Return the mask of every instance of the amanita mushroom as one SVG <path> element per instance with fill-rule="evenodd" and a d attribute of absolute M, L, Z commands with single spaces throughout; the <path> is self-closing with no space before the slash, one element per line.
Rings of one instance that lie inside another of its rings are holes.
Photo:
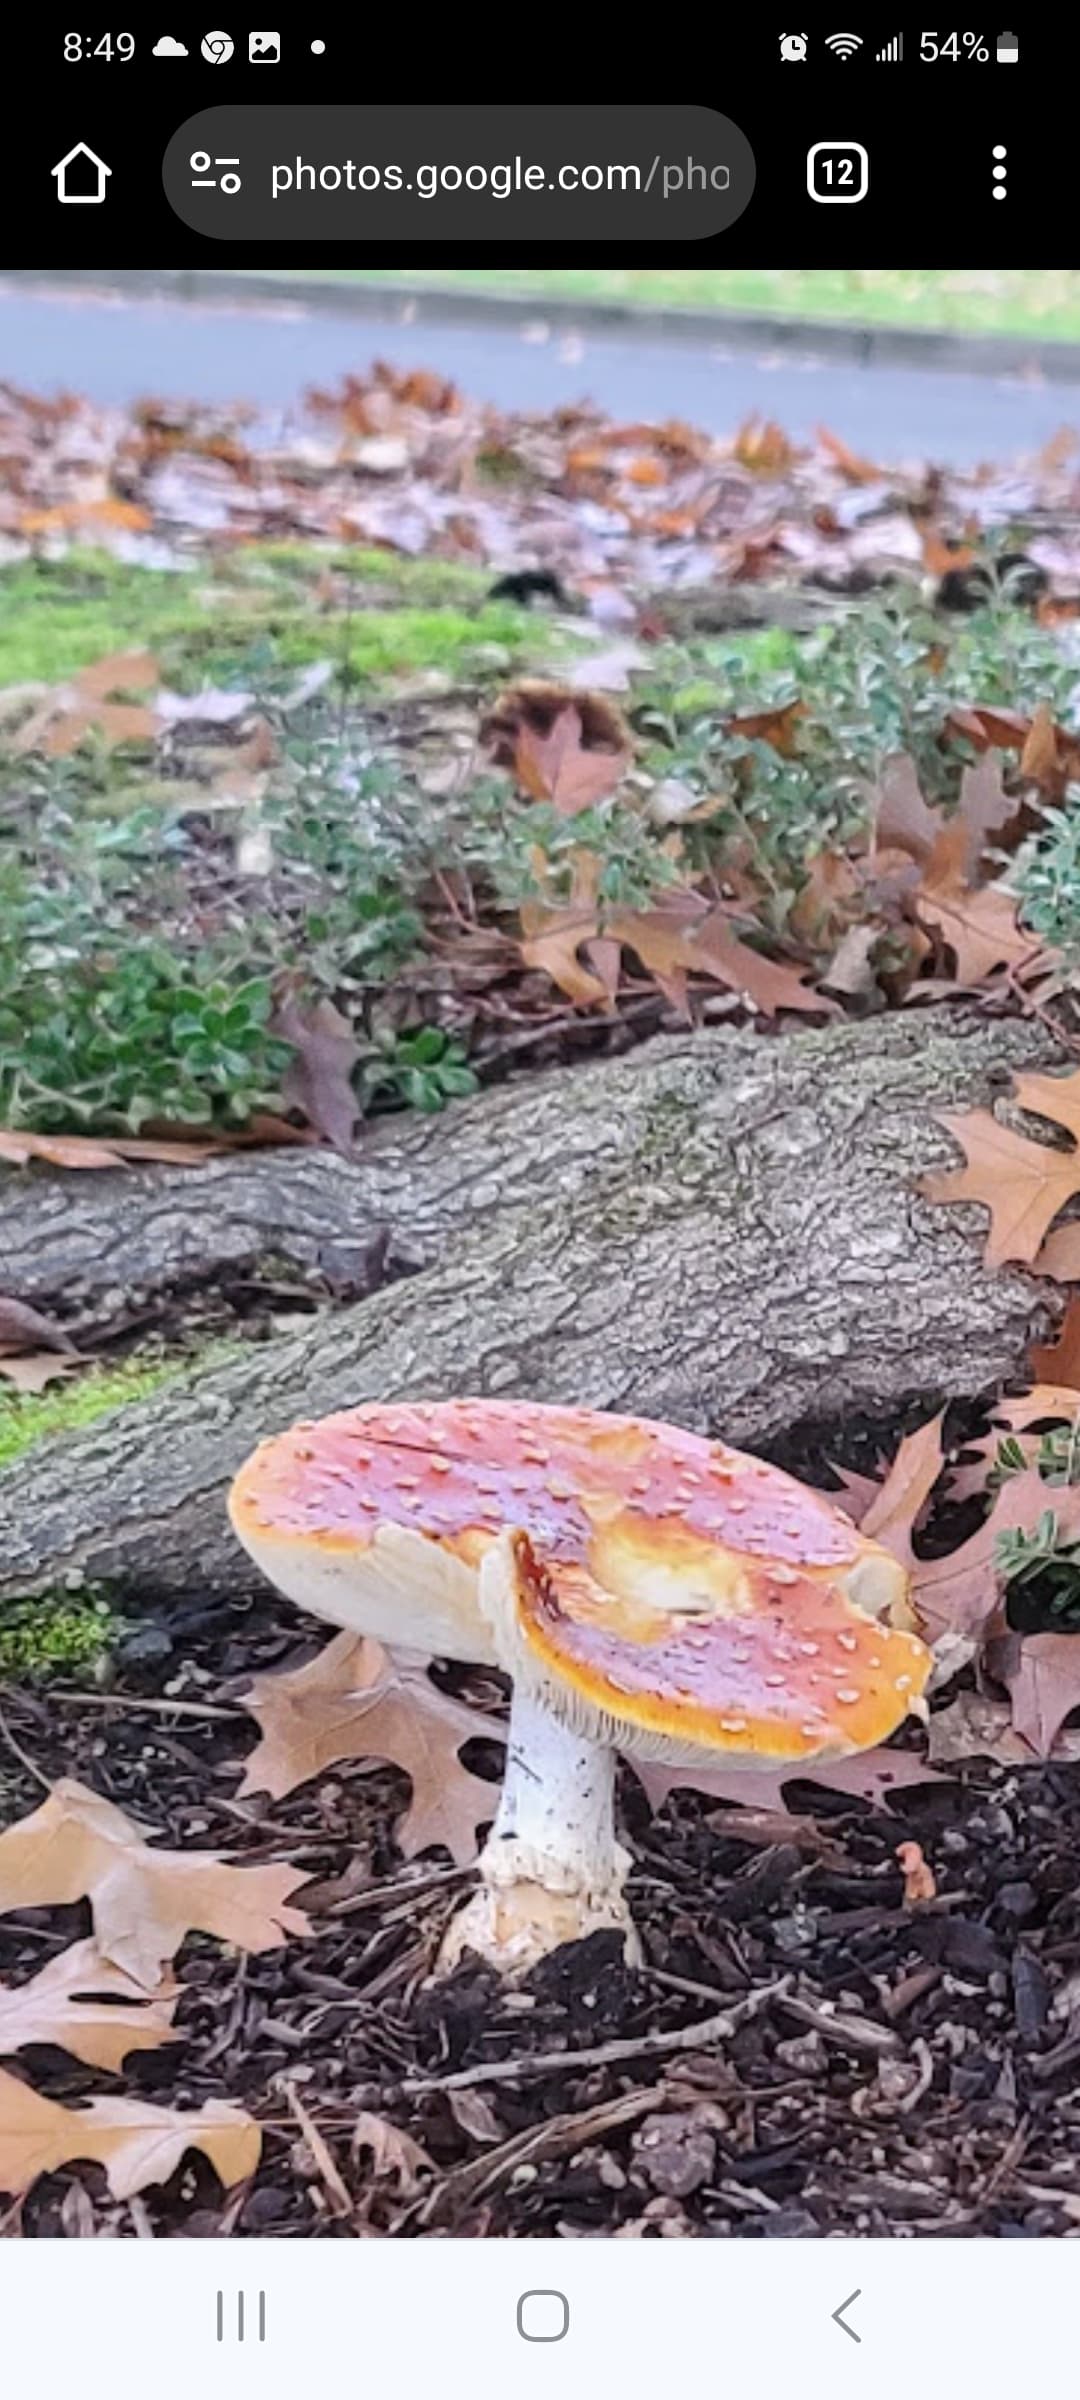
<path fill-rule="evenodd" d="M 914 1631 L 903 1568 L 824 1497 L 763 1462 L 668 1424 L 577 1409 L 464 1400 L 361 1407 L 295 1429 L 260 1446 L 237 1476 L 229 1503 L 234 1531 L 259 1566 L 297 1605 L 395 1648 L 502 1665 L 514 1679 L 506 1771 L 499 1811 L 480 1861 L 480 1888 L 449 1929 L 444 1965 L 471 1947 L 512 1973 L 602 1925 L 635 1939 L 623 1891 L 629 1861 L 614 1838 L 614 1753 L 683 1765 L 803 1768 L 875 1746 L 919 1705 L 932 1661 Z"/>

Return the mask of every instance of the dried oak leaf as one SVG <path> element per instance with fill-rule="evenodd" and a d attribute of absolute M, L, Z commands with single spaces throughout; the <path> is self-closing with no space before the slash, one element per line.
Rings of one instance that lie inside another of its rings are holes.
<path fill-rule="evenodd" d="M 1043 1243 L 1033 1263 L 1035 1272 L 1061 1282 L 1080 1282 L 1080 1220 L 1073 1219 L 1052 1230 Z"/>
<path fill-rule="evenodd" d="M 307 1916 L 288 1902 L 305 1877 L 279 1864 L 241 1868 L 211 1852 L 182 1853 L 150 1847 L 135 1824 L 115 1805 L 72 1779 L 62 1779 L 35 1812 L 0 1833 L 0 1914 L 16 1909 L 66 1905 L 89 1898 L 99 1953 L 149 1989 L 190 1931 L 199 1930 L 246 1951 L 262 1952 L 311 1931 Z"/>
<path fill-rule="evenodd" d="M 22 1393 L 41 1391 L 49 1382 L 78 1370 L 85 1362 L 64 1330 L 51 1318 L 16 1298 L 0 1296 L 0 1377 L 9 1381 Z"/>
<path fill-rule="evenodd" d="M 349 1021 L 329 998 L 323 997 L 305 1009 L 294 996 L 283 997 L 271 1020 L 271 1033 L 293 1046 L 294 1054 L 282 1084 L 287 1104 L 300 1110 L 313 1128 L 333 1147 L 345 1153 L 351 1149 L 360 1106 L 351 1078 L 361 1053 Z"/>
<path fill-rule="evenodd" d="M 462 1741 L 499 1730 L 437 1690 L 423 1671 L 406 1672 L 371 1640 L 343 1631 L 302 1668 L 255 1677 L 243 1705 L 258 1719 L 263 1738 L 248 1762 L 240 1796 L 262 1791 L 278 1799 L 329 1767 L 348 1759 L 376 1759 L 401 1767 L 410 1777 L 413 1795 L 396 1837 L 406 1857 L 437 1843 L 445 1846 L 459 1863 L 468 1863 L 476 1854 L 476 1827 L 494 1816 L 495 1787 L 470 1774 L 459 1762 Z"/>
<path fill-rule="evenodd" d="M 986 1110 L 939 1118 L 967 1152 L 967 1167 L 927 1177 L 920 1186 L 923 1196 L 938 1201 L 978 1200 L 991 1211 L 991 1230 L 985 1254 L 987 1264 L 997 1265 L 1012 1259 L 1034 1264 L 1053 1218 L 1080 1187 L 1080 1070 L 1064 1077 L 1021 1073 L 1014 1078 L 1014 1096 L 1023 1108 L 1045 1118 L 1069 1133 L 1075 1146 L 1070 1150 L 1048 1147 L 1002 1125 Z"/>
<path fill-rule="evenodd" d="M 1080 1704 L 1080 1638 L 1075 1634 L 1042 1633 L 1022 1638 L 1015 1665 L 1006 1670 L 1005 1678 L 1011 1699 L 1013 1728 L 1040 1758 L 1049 1758 L 1065 1720 Z"/>
<path fill-rule="evenodd" d="M 616 945 L 613 963 L 610 944 L 601 943 L 602 974 L 583 963 L 578 953 L 585 947 L 591 954 L 600 942 L 597 914 L 591 906 L 548 909 L 537 903 L 524 903 L 519 912 L 524 937 L 518 946 L 524 965 L 545 972 L 576 1007 L 610 1004 L 618 987 L 620 954 Z"/>
<path fill-rule="evenodd" d="M 1019 926 L 1016 899 L 995 883 L 971 889 L 962 872 L 946 862 L 943 872 L 934 873 L 931 861 L 914 901 L 920 924 L 945 944 L 954 956 L 957 981 L 970 986 L 982 982 L 998 968 L 1009 967 L 1014 973 L 1033 964 L 1044 948 L 1039 939 Z"/>
<path fill-rule="evenodd" d="M 53 1351 L 40 1351 L 16 1356 L 0 1355 L 0 1378 L 10 1383 L 22 1395 L 39 1393 L 51 1383 L 79 1371 L 80 1367 L 91 1362 L 69 1355 L 60 1355 Z"/>
<path fill-rule="evenodd" d="M 924 1198 L 945 1205 L 968 1199 L 988 1208 L 991 1222 L 984 1255 L 987 1266 L 998 1266 L 1012 1260 L 1033 1264 L 1053 1218 L 1080 1187 L 1080 1165 L 1076 1153 L 1036 1143 L 1001 1123 L 986 1110 L 976 1110 L 959 1114 L 940 1114 L 937 1119 L 965 1150 L 967 1162 L 963 1168 L 938 1171 L 922 1179 L 917 1187 Z"/>
<path fill-rule="evenodd" d="M 102 1955 L 95 1940 L 89 1939 L 70 1945 L 20 1988 L 0 1988 L 0 2054 L 6 2055 L 35 2044 L 51 2044 L 66 2050 L 87 2065 L 116 2074 L 130 2052 L 154 2049 L 183 2038 L 171 2028 L 181 1986 L 167 1974 L 149 1990 L 128 1971 Z"/>
<path fill-rule="evenodd" d="M 721 910 L 709 908 L 700 896 L 687 891 L 646 910 L 618 910 L 607 915 L 604 931 L 637 954 L 642 964 L 678 1003 L 685 1006 L 686 977 L 694 973 L 737 992 L 763 1015 L 772 1016 L 785 1010 L 829 1016 L 837 1013 L 836 1003 L 809 987 L 794 968 L 772 961 L 740 939 Z"/>
<path fill-rule="evenodd" d="M 580 719 L 584 749 L 622 756 L 633 748 L 629 727 L 618 705 L 605 692 L 525 678 L 501 692 L 481 723 L 479 738 L 495 764 L 513 769 L 519 737 L 527 730 L 542 744 L 568 709 L 575 709 Z"/>
<path fill-rule="evenodd" d="M 932 1767 L 913 1752 L 882 1746 L 850 1758 L 814 1764 L 793 1774 L 791 1767 L 770 1770 L 674 1769 L 633 1759 L 630 1763 L 654 1811 L 658 1810 L 672 1790 L 689 1789 L 752 1809 L 783 1809 L 792 1814 L 786 1795 L 793 1783 L 818 1785 L 835 1792 L 866 1799 L 877 1805 L 900 1789 L 937 1780 Z M 810 1804 L 800 1797 L 799 1811 L 805 1815 Z"/>
<path fill-rule="evenodd" d="M 561 817 L 573 817 L 610 795 L 621 781 L 630 762 L 630 751 L 585 748 L 582 714 L 577 704 L 563 709 L 547 735 L 540 735 L 527 723 L 521 726 L 514 749 L 514 771 L 523 790 L 533 799 L 548 802 Z"/>
<path fill-rule="evenodd" d="M 916 1563 L 912 1543 L 912 1533 L 945 1466 L 941 1435 L 944 1411 L 902 1440 L 885 1479 L 860 1518 L 860 1531 L 889 1549 L 911 1572 Z"/>
<path fill-rule="evenodd" d="M 158 734 L 158 718 L 153 708 L 112 697 L 116 694 L 156 688 L 161 678 L 157 659 L 144 651 L 113 655 L 82 670 L 70 683 L 53 688 L 12 736 L 10 746 L 18 755 L 37 750 L 49 756 L 71 755 L 90 734 L 110 746 L 129 741 L 149 742 Z"/>
<path fill-rule="evenodd" d="M 925 1637 L 934 1645 L 950 1636 L 975 1645 L 982 1640 L 1000 1605 L 1000 1581 L 995 1562 L 997 1537 L 1005 1531 L 1031 1530 L 1050 1502 L 1065 1538 L 1080 1536 L 1080 1486 L 1049 1489 L 1034 1465 L 1003 1480 L 987 1520 L 964 1544 L 946 1556 L 916 1563 L 912 1581 L 912 1597 Z"/>
<path fill-rule="evenodd" d="M 121 2200 L 169 2178 L 192 2147 L 202 2150 L 227 2188 L 255 2172 L 261 2152 L 261 2132 L 250 2116 L 224 2102 L 210 2101 L 187 2113 L 136 2100 L 106 2097 L 74 2110 L 41 2096 L 15 2077 L 0 2070 L 0 2188 L 12 2195 L 26 2191 L 40 2176 L 76 2161 L 94 2161 L 104 2168 L 113 2197 Z"/>
<path fill-rule="evenodd" d="M 0 1295 L 0 1354 L 12 1354 L 44 1348 L 75 1355 L 75 1345 L 57 1321 L 15 1297 Z"/>
<path fill-rule="evenodd" d="M 351 2151 L 354 2158 L 366 2152 L 371 2156 L 371 2177 L 377 2181 L 392 2181 L 402 2197 L 411 2198 L 423 2187 L 427 2178 L 436 2173 L 434 2161 L 414 2138 L 386 2119 L 363 2110 L 357 2117 L 351 2140 Z"/>

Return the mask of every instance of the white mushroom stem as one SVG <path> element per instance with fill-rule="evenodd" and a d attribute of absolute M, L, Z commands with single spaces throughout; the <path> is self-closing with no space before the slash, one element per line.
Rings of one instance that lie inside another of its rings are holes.
<path fill-rule="evenodd" d="M 614 1838 L 614 1752 L 565 1727 L 536 1694 L 518 1684 L 512 1701 L 504 1785 L 497 1816 L 480 1859 L 481 1887 L 450 1925 L 439 1964 L 447 1972 L 471 1949 L 509 1974 L 524 1972 L 553 1949 L 605 1927 L 622 1931 L 628 1958 L 641 1955 L 622 1891 L 631 1860 Z"/>

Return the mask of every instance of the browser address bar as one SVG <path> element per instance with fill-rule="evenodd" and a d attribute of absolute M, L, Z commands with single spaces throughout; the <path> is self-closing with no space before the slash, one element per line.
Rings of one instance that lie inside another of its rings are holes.
<path fill-rule="evenodd" d="M 352 106 L 294 104 L 221 106 L 201 111 L 181 125 L 166 149 L 162 175 L 174 213 L 196 232 L 226 240 L 366 241 L 683 240 L 723 233 L 742 214 L 754 193 L 755 165 L 749 142 L 731 119 L 705 106 Z"/>

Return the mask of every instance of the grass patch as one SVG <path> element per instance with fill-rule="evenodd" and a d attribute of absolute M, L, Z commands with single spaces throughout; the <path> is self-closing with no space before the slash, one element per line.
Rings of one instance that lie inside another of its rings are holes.
<path fill-rule="evenodd" d="M 754 312 L 790 318 L 826 318 L 865 325 L 1037 336 L 1042 339 L 1080 340 L 1080 271 L 1003 269 L 831 270 L 700 268 L 444 268 L 441 264 L 425 270 L 325 269 L 307 271 L 320 280 L 359 281 L 368 284 L 411 282 L 423 287 L 461 287 L 533 298 L 540 305 L 545 297 L 656 308 Z"/>
<path fill-rule="evenodd" d="M 217 570 L 168 571 L 123 565 L 102 554 L 72 552 L 58 561 L 29 560 L 0 573 L 0 686 L 63 681 L 112 653 L 147 648 L 159 656 L 165 681 L 181 690 L 244 673 L 261 678 L 330 657 L 354 684 L 436 670 L 459 676 L 497 672 L 550 650 L 553 636 L 545 621 L 505 602 L 486 602 L 491 577 L 439 561 L 411 561 L 383 552 L 274 545 L 240 553 Z M 483 660 L 488 647 L 503 653 L 498 667 Z"/>
<path fill-rule="evenodd" d="M 34 1395 L 21 1395 L 0 1387 L 0 1469 L 8 1466 L 27 1453 L 37 1442 L 53 1435 L 77 1431 L 96 1422 L 120 1408 L 141 1400 L 187 1373 L 187 1362 L 175 1359 L 148 1364 L 133 1363 L 97 1369 Z"/>

